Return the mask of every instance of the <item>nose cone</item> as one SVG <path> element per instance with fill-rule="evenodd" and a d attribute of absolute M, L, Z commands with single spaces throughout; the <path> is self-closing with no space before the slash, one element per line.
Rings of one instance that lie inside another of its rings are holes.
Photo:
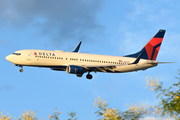
<path fill-rule="evenodd" d="M 8 55 L 7 57 L 6 55 L 6 60 L 9 60 L 7 61 L 12 62 L 13 58 L 12 55 Z"/>

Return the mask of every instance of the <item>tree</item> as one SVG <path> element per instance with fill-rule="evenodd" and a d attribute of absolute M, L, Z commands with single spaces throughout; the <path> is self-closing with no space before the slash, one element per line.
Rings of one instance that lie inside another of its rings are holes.
<path fill-rule="evenodd" d="M 116 108 L 109 108 L 107 102 L 107 100 L 103 99 L 101 99 L 98 95 L 98 99 L 95 99 L 93 106 L 97 105 L 98 109 L 99 108 L 95 113 L 96 115 L 97 113 L 99 117 L 102 117 L 101 120 L 126 120 L 128 119 L 135 120 L 151 113 L 153 113 L 156 118 L 157 115 L 161 115 L 161 117 L 163 117 L 167 115 L 169 117 L 173 117 L 176 119 L 180 120 L 180 78 L 177 78 L 179 81 L 168 88 L 167 89 L 163 88 L 163 84 L 162 81 L 159 85 L 158 79 L 157 77 L 155 81 L 151 76 L 147 81 L 146 85 L 147 85 L 146 89 L 149 85 L 151 87 L 150 90 L 152 91 L 156 91 L 154 92 L 159 94 L 157 94 L 157 98 L 160 98 L 159 104 L 155 106 L 154 105 L 149 107 L 146 105 L 142 103 L 140 105 L 136 105 L 134 102 L 131 106 L 130 104 L 128 110 L 123 112 L 119 110 Z M 36 112 L 32 111 L 24 111 L 21 116 L 18 117 L 17 120 L 37 120 L 37 117 Z M 57 112 L 57 108 L 55 108 L 55 112 L 47 117 L 51 120 L 60 120 L 59 117 L 60 114 L 62 114 L 62 112 Z M 5 110 L 3 114 L 3 112 L 0 112 L 0 120 L 11 120 L 13 116 L 9 116 L 9 113 L 5 114 L 6 112 Z M 75 112 L 71 111 L 71 113 L 68 113 L 68 116 L 72 117 L 71 118 L 67 120 L 77 120 L 77 118 L 75 118 L 76 114 Z"/>
<path fill-rule="evenodd" d="M 57 112 L 57 108 L 55 108 L 55 112 L 51 115 L 50 115 L 47 117 L 51 120 L 60 120 L 59 117 L 59 115 L 63 112 Z"/>
<path fill-rule="evenodd" d="M 70 115 L 68 112 L 68 116 L 72 117 L 71 118 L 67 120 L 77 120 L 79 118 L 74 118 L 76 115 L 76 113 L 72 111 L 71 111 Z"/>
<path fill-rule="evenodd" d="M 162 81 L 159 85 L 158 81 L 158 77 L 155 82 L 152 77 L 147 81 L 147 85 L 150 85 L 151 86 L 151 90 L 154 90 L 156 94 L 157 93 L 158 93 L 157 98 L 160 98 L 161 101 L 160 101 L 158 106 L 155 107 L 157 107 L 156 112 L 156 114 L 162 113 L 161 114 L 162 117 L 166 115 L 168 115 L 168 117 L 174 117 L 176 119 L 180 119 L 180 98 L 179 100 L 180 94 L 180 78 L 175 77 L 179 80 L 179 82 L 172 85 L 168 88 L 167 89 L 163 88 L 163 83 Z M 180 73 L 179 74 L 180 76 Z"/>
<path fill-rule="evenodd" d="M 134 105 L 130 105 L 128 110 L 124 112 L 122 112 L 116 108 L 108 108 L 107 100 L 101 100 L 101 99 L 98 95 L 98 99 L 95 99 L 94 104 L 93 106 L 98 105 L 99 111 L 98 109 L 95 113 L 99 115 L 97 116 L 101 116 L 104 117 L 99 120 L 126 120 L 128 119 L 135 120 L 139 118 L 143 115 L 149 114 L 149 110 L 148 106 L 145 106 L 147 105 L 141 103 L 141 105 L 139 105 L 139 106 L 134 103 L 132 104 Z"/>
<path fill-rule="evenodd" d="M 122 120 L 129 119 L 134 120 L 149 114 L 151 113 L 156 117 L 157 115 L 161 115 L 161 117 L 163 117 L 167 115 L 169 117 L 173 117 L 180 120 L 180 82 L 180 78 L 176 78 L 179 80 L 179 82 L 172 85 L 167 89 L 163 89 L 163 85 L 162 81 L 159 85 L 158 79 L 157 77 L 155 81 L 151 76 L 147 81 L 146 85 L 149 86 L 151 86 L 150 90 L 152 91 L 156 91 L 154 92 L 159 94 L 157 94 L 157 98 L 160 98 L 159 104 L 155 106 L 155 105 L 148 107 L 147 105 L 140 103 L 142 104 L 138 106 L 134 102 L 133 105 L 130 105 L 128 110 L 124 112 L 120 112 L 122 111 L 115 109 L 117 108 L 108 108 L 107 100 L 101 100 L 101 98 L 99 96 L 97 101 L 97 99 L 95 99 L 94 103 L 94 107 L 97 103 L 99 109 L 95 113 L 99 115 L 97 116 L 101 116 L 104 117 L 100 120 Z M 147 88 L 146 86 L 145 88 Z M 179 74 L 180 76 L 180 73 Z"/>
<path fill-rule="evenodd" d="M 22 114 L 22 116 L 19 116 L 17 119 L 17 120 L 38 120 L 37 117 L 36 112 L 33 111 L 29 112 L 31 111 L 27 111 L 25 110 Z M 11 120 L 12 118 L 12 116 L 8 116 L 9 114 L 8 112 L 7 115 L 3 115 L 3 112 L 0 112 L 0 120 Z M 14 118 L 15 120 L 16 118 L 15 116 Z M 5 110 L 4 112 L 6 112 Z"/>

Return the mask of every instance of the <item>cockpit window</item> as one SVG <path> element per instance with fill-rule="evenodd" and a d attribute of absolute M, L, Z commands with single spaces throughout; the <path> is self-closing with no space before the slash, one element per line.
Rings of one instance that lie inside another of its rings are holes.
<path fill-rule="evenodd" d="M 21 53 L 12 53 L 15 55 L 21 55 Z"/>

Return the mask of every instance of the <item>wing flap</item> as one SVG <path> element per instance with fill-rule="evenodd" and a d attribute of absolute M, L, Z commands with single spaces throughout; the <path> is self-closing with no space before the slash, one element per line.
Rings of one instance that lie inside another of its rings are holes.
<path fill-rule="evenodd" d="M 115 66 L 122 66 L 120 65 L 83 65 L 81 66 L 90 71 L 95 71 L 108 72 L 105 70 L 109 70 L 113 72 L 115 71 L 113 70 L 117 67 Z"/>

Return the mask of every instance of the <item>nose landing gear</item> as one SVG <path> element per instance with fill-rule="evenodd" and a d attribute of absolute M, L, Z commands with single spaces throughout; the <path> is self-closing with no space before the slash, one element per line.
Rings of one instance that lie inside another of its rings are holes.
<path fill-rule="evenodd" d="M 23 72 L 22 65 L 21 68 L 19 71 L 22 73 Z"/>
<path fill-rule="evenodd" d="M 23 69 L 18 70 L 21 72 L 23 72 Z"/>

